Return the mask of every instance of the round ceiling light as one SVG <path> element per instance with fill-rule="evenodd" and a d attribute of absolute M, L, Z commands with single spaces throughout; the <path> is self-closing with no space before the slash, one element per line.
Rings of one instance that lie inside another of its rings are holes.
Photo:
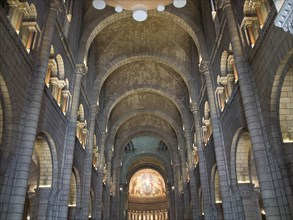
<path fill-rule="evenodd" d="M 163 5 L 158 5 L 157 7 L 157 11 L 161 12 L 165 10 L 165 6 Z"/>
<path fill-rule="evenodd" d="M 147 9 L 142 5 L 138 5 L 134 8 L 133 13 L 133 18 L 137 21 L 144 21 L 146 20 L 148 15 L 147 14 Z"/>
<path fill-rule="evenodd" d="M 186 5 L 187 1 L 188 0 L 174 0 L 173 3 L 174 7 L 178 8 L 182 8 Z"/>
<path fill-rule="evenodd" d="M 106 6 L 106 4 L 104 0 L 93 0 L 92 4 L 94 8 L 95 8 L 99 10 L 101 10 L 105 8 Z"/>
<path fill-rule="evenodd" d="M 115 10 L 117 13 L 121 13 L 123 10 L 123 8 L 119 5 L 118 4 L 115 8 Z"/>

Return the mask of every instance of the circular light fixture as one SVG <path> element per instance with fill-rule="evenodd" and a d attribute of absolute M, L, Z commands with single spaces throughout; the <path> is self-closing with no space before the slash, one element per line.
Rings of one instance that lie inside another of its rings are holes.
<path fill-rule="evenodd" d="M 137 5 L 133 10 L 133 18 L 137 21 L 142 22 L 140 21 L 144 21 L 146 20 L 148 15 L 147 14 L 147 10 L 145 6 L 141 5 Z"/>
<path fill-rule="evenodd" d="M 123 8 L 119 5 L 118 4 L 115 8 L 115 10 L 117 13 L 121 13 L 123 10 Z"/>
<path fill-rule="evenodd" d="M 105 8 L 106 6 L 106 4 L 104 0 L 93 0 L 92 3 L 93 7 L 99 10 L 101 10 Z"/>
<path fill-rule="evenodd" d="M 187 1 L 188 0 L 174 0 L 173 3 L 174 7 L 178 8 L 182 8 L 186 5 Z"/>
<path fill-rule="evenodd" d="M 165 10 L 165 6 L 160 4 L 160 5 L 157 6 L 157 11 L 161 12 Z"/>

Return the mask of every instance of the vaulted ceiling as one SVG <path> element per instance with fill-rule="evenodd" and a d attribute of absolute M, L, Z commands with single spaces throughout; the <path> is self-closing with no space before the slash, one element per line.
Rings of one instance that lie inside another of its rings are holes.
<path fill-rule="evenodd" d="M 100 130 L 107 130 L 109 134 L 107 141 L 108 150 L 114 149 L 117 159 L 116 164 L 126 163 L 130 166 L 136 158 L 148 158 L 148 166 L 153 163 L 154 166 L 158 166 L 157 159 L 162 160 L 170 166 L 171 161 L 180 162 L 178 149 L 184 147 L 184 129 L 191 129 L 194 120 L 189 110 L 190 100 L 197 96 L 196 92 L 196 75 L 198 71 L 198 64 L 201 57 L 199 43 L 201 38 L 199 13 L 197 1 L 189 1 L 183 9 L 176 9 L 171 5 L 167 6 L 165 12 L 149 11 L 148 20 L 139 23 L 133 19 L 130 11 L 125 11 L 119 14 L 115 13 L 113 8 L 108 6 L 102 12 L 93 8 L 90 0 L 84 2 L 86 13 L 84 17 L 85 28 L 82 38 L 85 50 L 78 59 L 86 59 L 85 55 L 90 47 L 95 51 L 96 75 L 93 92 L 100 109 L 98 116 Z M 166 147 L 165 152 L 161 150 L 162 144 Z M 124 148 L 131 145 L 132 151 Z M 147 143 L 157 145 L 147 147 Z M 131 151 L 132 156 L 126 156 Z M 149 159 L 154 157 L 153 162 Z"/>

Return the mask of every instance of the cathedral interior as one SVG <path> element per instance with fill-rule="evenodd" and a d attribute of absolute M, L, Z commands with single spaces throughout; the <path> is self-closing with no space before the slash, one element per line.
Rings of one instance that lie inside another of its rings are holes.
<path fill-rule="evenodd" d="M 106 220 L 265 220 L 293 220 L 293 0 L 0 0 L 0 219 L 7 220 L 85 219 Z"/>

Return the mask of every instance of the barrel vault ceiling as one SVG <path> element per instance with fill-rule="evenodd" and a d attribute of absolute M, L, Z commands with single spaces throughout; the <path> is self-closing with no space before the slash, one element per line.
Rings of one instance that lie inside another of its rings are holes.
<path fill-rule="evenodd" d="M 115 13 L 113 8 L 109 7 L 101 11 L 96 10 L 91 6 L 91 1 L 87 0 L 84 4 L 86 13 L 83 19 L 88 29 L 87 47 L 93 49 L 95 53 L 96 77 L 93 88 L 99 107 L 98 118 L 100 129 L 108 131 L 107 145 L 108 151 L 112 148 L 119 161 L 125 163 L 129 160 L 136 161 L 138 157 L 142 159 L 146 158 L 146 164 L 163 167 L 158 161 L 168 164 L 172 161 L 178 161 L 178 146 L 184 146 L 184 129 L 191 129 L 193 121 L 189 108 L 190 97 L 196 95 L 191 93 L 194 89 L 196 80 L 194 76 L 198 68 L 199 51 L 194 38 L 195 34 L 191 33 L 193 26 L 199 26 L 198 4 L 191 1 L 182 9 L 176 9 L 171 5 L 167 6 L 165 12 L 150 11 L 147 21 L 138 22 L 133 19 L 130 12 L 125 11 L 120 14 Z M 161 152 L 163 147 L 168 153 L 156 154 L 157 150 Z M 132 152 L 132 156 L 127 156 L 127 152 Z M 186 19 L 179 18 L 184 14 Z"/>

